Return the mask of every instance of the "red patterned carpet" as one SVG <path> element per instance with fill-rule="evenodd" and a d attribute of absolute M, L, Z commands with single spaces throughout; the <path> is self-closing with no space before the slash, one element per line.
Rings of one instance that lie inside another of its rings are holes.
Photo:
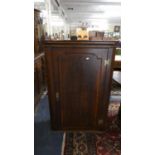
<path fill-rule="evenodd" d="M 66 132 L 64 135 L 64 140 L 62 152 L 62 155 L 120 155 L 121 153 L 121 132 L 117 117 L 117 115 L 120 103 L 112 103 L 109 107 L 109 127 L 106 131 L 102 132 Z"/>

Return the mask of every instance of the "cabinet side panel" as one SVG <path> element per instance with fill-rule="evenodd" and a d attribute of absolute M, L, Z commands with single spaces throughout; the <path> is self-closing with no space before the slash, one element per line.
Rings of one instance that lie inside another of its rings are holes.
<path fill-rule="evenodd" d="M 52 129 L 61 129 L 61 119 L 59 118 L 60 112 L 60 107 L 58 107 L 58 103 L 57 105 L 55 94 L 56 90 L 55 70 L 57 70 L 54 65 L 54 60 L 53 51 L 50 47 L 49 50 L 47 47 L 45 54 L 46 60 L 47 72 L 47 76 L 48 92 L 49 104 L 51 120 L 51 125 Z"/>

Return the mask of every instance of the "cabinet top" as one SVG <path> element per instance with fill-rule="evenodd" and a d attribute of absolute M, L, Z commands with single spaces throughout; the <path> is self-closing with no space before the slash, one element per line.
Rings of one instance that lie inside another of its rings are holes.
<path fill-rule="evenodd" d="M 45 45 L 43 46 L 49 46 L 56 47 L 61 46 L 59 47 L 72 46 L 78 46 L 76 47 L 83 46 L 111 46 L 116 47 L 117 43 L 117 41 L 87 41 L 83 40 L 85 41 L 81 40 L 74 41 L 66 40 L 62 40 L 64 41 L 59 40 L 57 41 L 45 40 L 43 44 Z"/>

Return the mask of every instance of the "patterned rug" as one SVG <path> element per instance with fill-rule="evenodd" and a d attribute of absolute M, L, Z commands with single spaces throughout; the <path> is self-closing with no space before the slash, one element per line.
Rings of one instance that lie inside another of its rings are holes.
<path fill-rule="evenodd" d="M 121 105 L 118 103 L 111 103 L 109 107 L 109 126 L 106 131 L 102 132 L 68 132 L 64 133 L 64 136 L 62 150 L 62 155 L 120 155 L 121 153 L 121 132 L 120 125 L 118 122 L 117 116 L 119 107 Z"/>

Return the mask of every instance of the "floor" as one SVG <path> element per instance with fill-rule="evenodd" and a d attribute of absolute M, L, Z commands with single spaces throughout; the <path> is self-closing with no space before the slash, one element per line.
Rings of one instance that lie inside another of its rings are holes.
<path fill-rule="evenodd" d="M 34 122 L 34 155 L 61 155 L 61 148 L 63 136 L 63 132 L 52 131 L 50 127 L 50 118 L 48 104 L 48 96 L 46 95 L 41 99 L 37 112 L 35 113 Z"/>
<path fill-rule="evenodd" d="M 39 106 L 35 113 L 34 120 L 34 155 L 61 155 L 61 151 L 63 136 L 63 132 L 57 131 L 52 131 L 50 125 L 50 118 L 48 100 L 48 96 L 46 95 L 43 96 L 39 104 Z M 115 76 L 120 78 L 120 74 L 115 74 L 117 75 Z M 118 101 L 120 101 L 120 96 L 118 97 Z M 117 101 L 116 98 L 116 97 L 115 96 L 115 101 Z M 110 100 L 112 101 L 112 97 Z"/>

